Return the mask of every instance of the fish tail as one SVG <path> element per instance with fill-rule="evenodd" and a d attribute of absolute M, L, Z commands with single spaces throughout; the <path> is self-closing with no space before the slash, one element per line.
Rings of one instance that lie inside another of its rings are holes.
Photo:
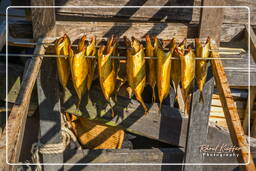
<path fill-rule="evenodd" d="M 155 87 L 152 87 L 152 102 L 155 103 L 156 98 L 155 91 Z"/>
<path fill-rule="evenodd" d="M 160 115 L 161 113 L 162 101 L 160 101 L 158 112 Z"/>
<path fill-rule="evenodd" d="M 113 118 L 115 115 L 115 113 L 112 105 L 110 101 L 110 99 L 108 102 L 110 106 L 112 114 L 111 115 Z"/>
<path fill-rule="evenodd" d="M 148 112 L 148 109 L 141 96 L 142 95 L 140 95 L 136 93 L 136 95 L 135 93 L 136 97 L 143 107 L 145 111 L 144 115 L 145 114 L 149 113 Z"/>
<path fill-rule="evenodd" d="M 202 103 L 200 102 L 204 103 L 204 99 L 203 94 L 200 90 L 200 95 L 199 102 Z"/>

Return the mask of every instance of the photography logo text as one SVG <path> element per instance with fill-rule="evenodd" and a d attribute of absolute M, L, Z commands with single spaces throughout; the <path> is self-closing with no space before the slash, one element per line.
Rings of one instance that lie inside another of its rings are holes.
<path fill-rule="evenodd" d="M 200 148 L 200 152 L 201 152 L 203 156 L 210 157 L 238 157 L 239 154 L 238 153 L 240 149 L 240 147 L 230 145 L 226 144 L 220 144 L 216 145 L 201 145 Z"/>

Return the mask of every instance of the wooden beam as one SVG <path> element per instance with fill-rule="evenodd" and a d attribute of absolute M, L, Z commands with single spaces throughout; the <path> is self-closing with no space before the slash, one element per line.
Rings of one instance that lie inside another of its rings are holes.
<path fill-rule="evenodd" d="M 219 44 L 220 42 L 221 25 L 222 25 L 224 17 L 223 8 L 202 8 L 201 10 L 200 19 L 199 37 L 201 38 L 205 38 L 209 36 Z M 224 5 L 224 0 L 215 1 L 209 0 L 202 0 L 202 6 L 219 6 Z"/>
<path fill-rule="evenodd" d="M 56 19 L 55 18 L 55 8 L 31 8 L 32 23 L 33 31 L 33 37 L 36 41 L 40 36 L 46 36 L 47 33 L 54 27 Z M 55 4 L 55 0 L 31 0 L 31 6 L 54 6 Z"/>
<path fill-rule="evenodd" d="M 104 18 L 108 20 L 124 20 L 128 18 L 131 21 L 170 21 L 189 22 L 198 23 L 200 19 L 200 8 L 194 8 L 193 11 L 189 8 L 159 9 L 160 8 L 145 9 L 141 8 L 137 9 L 114 8 L 110 10 L 109 9 L 85 8 L 87 9 L 81 8 L 61 8 L 56 11 L 56 13 L 58 20 L 74 20 L 74 16 L 76 16 L 76 19 L 84 20 L 90 18 L 94 20 L 98 18 Z M 124 0 L 112 1 L 98 0 L 96 2 L 89 0 L 78 1 L 76 0 L 56 0 L 56 5 L 65 6 L 75 5 L 84 6 L 97 5 L 110 6 L 114 6 L 118 5 L 123 6 L 129 6 L 127 5 L 137 6 L 197 6 L 201 5 L 202 0 L 188 0 L 184 1 L 170 0 L 132 0 L 134 1 Z M 237 23 L 244 24 L 248 23 L 248 10 L 245 8 L 225 8 L 224 13 L 225 16 L 224 21 L 226 23 Z M 226 6 L 246 6 L 250 7 L 251 13 L 251 22 L 254 26 L 256 23 L 256 2 L 253 0 L 230 0 L 226 1 Z"/>
<path fill-rule="evenodd" d="M 199 163 L 203 162 L 204 158 L 201 152 L 199 147 L 207 142 L 208 129 L 208 125 L 210 109 L 214 87 L 214 80 L 211 67 L 209 67 L 208 71 L 207 78 L 203 91 L 203 96 L 204 100 L 203 102 L 199 100 L 200 98 L 200 92 L 196 84 L 193 92 L 191 110 L 190 110 L 188 126 L 186 145 L 186 150 L 184 163 Z M 196 170 L 197 171 L 203 170 L 203 169 L 202 165 L 192 165 L 194 166 L 184 167 L 184 171 Z"/>
<path fill-rule="evenodd" d="M 11 166 L 6 163 L 7 160 L 10 164 L 11 163 L 17 163 L 19 159 L 19 155 L 23 136 L 24 128 L 25 122 L 26 124 L 27 113 L 27 109 L 28 109 L 32 92 L 42 61 L 42 57 L 35 57 L 31 62 L 28 67 L 28 69 L 25 75 L 20 88 L 19 94 L 10 114 L 8 120 L 6 127 L 4 131 L 3 135 L 7 134 L 7 137 L 3 136 L 1 137 L 0 144 L 0 148 L 1 152 L 0 161 L 1 162 L 0 166 L 4 169 L 8 170 Z M 41 45 L 37 45 L 34 51 L 35 54 L 42 54 L 45 52 L 45 48 Z M 6 149 L 4 148 L 7 148 L 7 159 L 6 158 Z M 42 43 L 42 40 L 40 40 L 39 43 Z M 6 147 L 6 143 L 8 143 L 7 145 Z"/>
<path fill-rule="evenodd" d="M 39 142 L 45 145 L 48 144 L 56 144 L 62 142 L 61 127 L 61 122 L 60 89 L 63 89 L 60 86 L 58 77 L 57 72 L 57 67 L 56 60 L 48 58 L 49 59 L 44 59 L 37 80 L 37 89 L 38 99 L 40 118 L 40 135 Z M 42 159 L 41 162 L 46 163 L 63 163 L 63 154 L 55 154 L 55 158 L 49 158 L 49 155 L 42 155 Z M 61 170 L 62 165 L 51 166 L 43 165 L 44 170 Z"/>
<path fill-rule="evenodd" d="M 252 116 L 252 112 L 254 103 L 256 96 L 256 87 L 250 87 L 250 94 L 248 94 L 248 100 L 247 104 L 246 109 L 243 116 L 244 120 L 243 121 L 243 127 L 245 134 L 249 135 L 248 134 L 248 125 L 249 123 L 250 125 L 250 121 L 248 124 L 248 116 L 249 117 L 248 113 L 250 110 L 250 116 Z M 256 134 L 254 130 L 252 128 L 251 136 L 252 134 L 252 136 Z M 250 119 L 251 121 L 251 118 Z"/>
<path fill-rule="evenodd" d="M 244 170 L 255 170 L 255 166 L 252 157 L 251 153 L 249 153 L 249 148 L 250 148 L 247 142 L 241 123 L 234 100 L 232 96 L 227 78 L 222 64 L 221 60 L 218 60 L 219 56 L 218 52 L 213 51 L 211 56 L 216 58 L 215 60 L 211 60 L 211 63 L 213 68 L 213 72 L 216 84 L 216 86 L 220 95 L 220 99 L 223 107 L 225 116 L 230 134 L 233 144 L 241 149 L 239 152 L 238 161 L 243 164 L 248 163 L 250 164 L 244 165 L 240 167 Z M 211 44 L 211 49 L 215 50 L 219 49 L 218 48 L 216 44 Z"/>
<path fill-rule="evenodd" d="M 5 20 L 1 22 L 0 27 L 0 52 L 4 46 L 6 42 L 6 35 L 5 37 L 6 31 L 6 21 Z"/>
<path fill-rule="evenodd" d="M 256 62 L 256 35 L 251 25 L 248 29 L 248 25 L 246 25 L 245 28 L 245 36 L 244 34 L 245 38 L 245 43 L 248 44 L 249 42 L 250 46 L 250 51 L 255 62 Z M 250 33 L 250 38 L 248 38 L 249 35 L 247 34 Z"/>

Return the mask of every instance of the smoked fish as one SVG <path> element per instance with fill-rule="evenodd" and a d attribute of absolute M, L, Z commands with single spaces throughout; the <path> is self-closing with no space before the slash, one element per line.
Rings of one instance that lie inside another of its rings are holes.
<path fill-rule="evenodd" d="M 172 67 L 171 78 L 173 82 L 174 88 L 176 92 L 177 95 L 177 90 L 181 77 L 181 60 L 180 62 L 179 56 L 175 50 L 174 53 L 172 56 L 178 57 L 178 59 L 176 59 L 172 60 L 171 69 Z M 187 42 L 185 38 L 178 46 L 177 48 L 179 48 L 183 53 Z M 174 44 L 175 48 L 177 47 Z"/>
<path fill-rule="evenodd" d="M 179 55 L 181 63 L 181 86 L 183 93 L 185 101 L 186 99 L 187 101 L 187 97 L 192 84 L 195 77 L 195 55 L 193 51 L 189 47 L 189 49 L 187 53 L 183 52 L 180 50 L 176 48 L 176 51 Z"/>
<path fill-rule="evenodd" d="M 161 109 L 162 103 L 165 97 L 169 94 L 170 87 L 170 83 L 171 75 L 170 77 L 171 69 L 171 59 L 174 49 L 176 45 L 175 39 L 172 39 L 170 48 L 168 52 L 166 54 L 163 50 L 163 48 L 161 44 L 157 38 L 155 38 L 155 43 L 154 45 L 156 50 L 157 58 L 157 66 L 156 64 L 157 70 L 157 87 L 160 104 L 159 111 L 160 113 Z"/>
<path fill-rule="evenodd" d="M 156 78 L 156 60 L 154 59 L 149 59 L 145 61 L 147 61 L 147 69 L 148 67 L 147 74 L 147 82 L 150 86 L 152 89 L 152 99 L 154 103 L 156 98 L 155 95 Z M 155 51 L 154 47 L 151 42 L 150 36 L 148 35 L 146 35 L 146 56 L 150 57 L 154 57 L 155 55 Z"/>
<path fill-rule="evenodd" d="M 64 89 L 65 88 L 67 87 L 67 83 L 69 79 L 70 72 L 69 59 L 66 58 L 68 57 L 57 57 L 56 59 L 58 75 L 59 79 L 60 82 Z M 56 55 L 64 55 L 68 56 L 69 54 L 70 41 L 69 37 L 65 34 L 64 36 L 60 38 L 56 41 L 55 46 Z"/>
<path fill-rule="evenodd" d="M 111 37 L 108 41 L 106 46 L 102 44 L 98 51 L 98 71 L 100 83 L 101 88 L 104 96 L 110 105 L 112 110 L 112 116 L 114 116 L 114 112 L 110 102 L 110 98 L 112 94 L 113 94 L 115 90 L 116 76 L 116 70 L 115 61 L 112 59 L 111 58 L 113 51 L 115 51 L 116 47 L 116 42 L 115 42 L 113 37 Z"/>
<path fill-rule="evenodd" d="M 73 84 L 79 99 L 78 105 L 78 107 L 82 98 L 82 97 L 86 90 L 86 80 L 88 73 L 88 63 L 86 57 L 86 48 L 87 50 L 86 43 L 86 36 L 84 36 L 79 40 L 78 47 L 78 52 L 74 54 L 73 58 L 72 56 L 71 67 L 71 71 Z"/>
<path fill-rule="evenodd" d="M 97 60 L 94 58 L 87 58 L 88 68 L 87 83 L 86 82 L 87 86 L 87 89 L 90 90 L 94 77 L 95 73 L 96 66 L 97 64 Z M 96 52 L 96 38 L 94 35 L 91 39 L 90 44 L 87 46 L 86 51 L 86 56 L 95 56 Z"/>
<path fill-rule="evenodd" d="M 200 101 L 203 101 L 203 96 L 202 94 L 204 85 L 206 81 L 207 73 L 207 60 L 197 60 L 196 63 L 196 77 L 197 83 L 200 93 Z M 199 38 L 195 39 L 196 53 L 196 57 L 208 58 L 210 54 L 210 38 L 208 38 L 204 46 L 200 43 Z"/>
<path fill-rule="evenodd" d="M 136 99 L 141 103 L 145 111 L 145 115 L 148 111 L 148 109 L 141 96 L 145 86 L 146 82 L 146 62 L 144 58 L 145 57 L 144 48 L 143 46 L 137 39 L 133 38 L 132 37 L 131 46 L 127 48 L 127 59 L 126 68 L 128 83 L 132 91 L 135 95 Z"/>

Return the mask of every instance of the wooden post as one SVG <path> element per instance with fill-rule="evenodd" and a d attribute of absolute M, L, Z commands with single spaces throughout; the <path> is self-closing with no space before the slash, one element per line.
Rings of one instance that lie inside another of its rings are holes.
<path fill-rule="evenodd" d="M 200 146 L 205 144 L 207 142 L 208 128 L 208 124 L 209 116 L 211 101 L 213 91 L 214 81 L 212 76 L 211 79 L 207 82 L 204 89 L 206 89 L 206 85 L 209 84 L 207 88 L 208 90 L 204 90 L 204 94 L 205 104 L 201 104 L 199 101 L 199 92 L 198 90 L 193 94 L 191 112 L 189 117 L 189 121 L 187 137 L 186 150 L 186 154 L 184 162 L 187 163 L 202 163 L 204 159 L 203 155 L 200 152 Z M 219 44 L 220 38 L 221 26 L 224 18 L 223 9 L 221 8 L 202 8 L 200 15 L 199 34 L 199 38 L 205 38 L 209 36 L 213 39 L 218 41 Z M 214 6 L 223 5 L 223 1 L 202 0 L 202 6 Z M 193 165 L 191 166 L 185 165 L 183 169 L 186 171 L 193 170 L 200 171 L 204 170 L 202 165 Z M 213 73 L 208 73 L 208 75 Z"/>
<path fill-rule="evenodd" d="M 19 94 L 10 114 L 8 120 L 6 127 L 4 130 L 3 134 L 8 136 L 2 136 L 0 142 L 0 170 L 9 170 L 11 166 L 6 163 L 6 161 L 10 163 L 17 163 L 19 159 L 20 150 L 23 138 L 24 128 L 26 122 L 27 114 L 27 109 L 28 109 L 32 92 L 42 61 L 42 57 L 36 57 L 32 59 L 29 65 L 26 73 L 24 76 L 19 93 Z M 35 54 L 42 54 L 45 52 L 45 48 L 41 45 L 38 45 L 34 51 Z M 6 159 L 6 150 L 7 152 L 7 160 Z M 39 41 L 42 43 L 42 40 Z M 8 143 L 8 146 L 5 144 Z"/>
<path fill-rule="evenodd" d="M 209 67 L 206 84 L 205 84 L 203 92 L 204 102 L 200 102 L 200 92 L 197 86 L 195 86 L 195 89 L 192 97 L 192 101 L 191 110 L 189 116 L 188 128 L 187 135 L 186 148 L 185 159 L 185 163 L 202 163 L 203 161 L 203 155 L 200 151 L 200 146 L 206 144 L 207 140 L 208 130 L 208 125 L 210 109 L 212 96 L 214 88 L 214 81 L 211 67 Z M 203 170 L 203 166 L 201 165 L 194 165 L 190 166 L 186 165 L 184 167 L 184 171 L 189 171 L 194 170 L 198 171 Z"/>
<path fill-rule="evenodd" d="M 56 19 L 55 14 L 55 8 L 32 8 L 31 11 L 32 21 L 33 33 L 33 37 L 36 41 L 39 37 L 44 36 L 54 27 Z M 31 6 L 54 6 L 55 4 L 55 0 L 31 0 Z"/>
<path fill-rule="evenodd" d="M 59 80 L 57 75 L 56 60 L 48 58 L 43 61 L 39 75 L 37 81 L 37 86 L 38 98 L 40 117 L 40 143 L 45 144 L 56 144 L 62 142 L 61 130 L 61 126 L 60 99 L 59 88 L 60 88 L 59 84 Z M 54 157 L 42 154 L 42 163 L 63 163 L 63 154 L 54 154 Z M 48 165 L 43 165 L 44 170 L 61 170 L 62 165 L 54 165 L 56 166 Z"/>
<path fill-rule="evenodd" d="M 246 165 L 241 165 L 241 169 L 244 170 L 255 170 L 255 164 L 254 166 L 253 156 L 249 152 L 249 148 L 250 148 L 247 142 L 241 122 L 238 113 L 228 82 L 224 69 L 224 68 L 220 59 L 214 59 L 216 60 L 211 60 L 213 71 L 214 76 L 217 88 L 219 92 L 221 102 L 223 107 L 226 120 L 232 141 L 234 145 L 240 148 L 239 152 L 238 161 L 243 164 L 250 163 Z M 212 57 L 216 58 L 220 58 L 218 52 L 215 52 L 218 50 L 218 46 L 216 44 L 212 44 L 210 49 L 217 50 L 212 52 Z"/>
<path fill-rule="evenodd" d="M 222 27 L 224 17 L 223 8 L 202 8 L 201 11 L 200 16 L 199 37 L 201 38 L 205 38 L 209 36 L 219 44 L 220 43 L 221 31 L 221 25 Z M 202 6 L 218 6 L 225 5 L 224 2 L 224 0 L 202 0 Z"/>

